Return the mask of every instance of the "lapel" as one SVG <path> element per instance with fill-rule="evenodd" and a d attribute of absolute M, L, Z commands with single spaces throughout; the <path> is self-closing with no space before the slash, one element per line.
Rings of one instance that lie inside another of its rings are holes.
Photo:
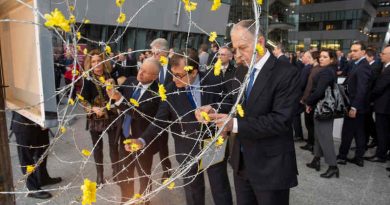
<path fill-rule="evenodd" d="M 153 97 L 153 92 L 150 91 L 158 92 L 157 91 L 157 81 L 153 81 L 153 82 L 144 93 L 139 100 L 139 102 L 142 102 L 147 100 Z M 134 89 L 133 90 L 134 92 Z"/>
<path fill-rule="evenodd" d="M 271 55 L 264 65 L 257 77 L 255 81 L 249 97 L 249 100 L 246 107 L 252 106 L 252 104 L 256 102 L 256 98 L 258 97 L 269 82 L 268 81 L 268 80 L 271 75 L 271 71 L 275 64 L 276 59 L 275 57 Z"/>
<path fill-rule="evenodd" d="M 208 97 L 209 99 L 209 95 L 208 93 L 204 93 L 207 91 L 207 78 L 205 77 L 203 72 L 199 72 L 200 87 L 201 93 L 200 91 L 201 101 L 201 106 L 209 104 L 208 101 L 209 103 Z M 204 90 L 205 92 L 203 92 Z"/>
<path fill-rule="evenodd" d="M 170 83 L 171 81 L 172 83 L 173 78 L 171 72 L 171 67 L 168 63 L 167 70 L 167 72 L 165 74 L 164 85 L 166 85 Z"/>

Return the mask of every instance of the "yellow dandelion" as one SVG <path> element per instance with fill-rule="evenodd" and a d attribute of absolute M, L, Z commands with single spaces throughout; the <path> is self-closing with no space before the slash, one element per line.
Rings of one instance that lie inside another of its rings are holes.
<path fill-rule="evenodd" d="M 78 40 L 82 39 L 81 38 L 81 33 L 79 32 L 78 31 L 76 35 Z"/>
<path fill-rule="evenodd" d="M 216 141 L 215 145 L 218 146 L 219 146 L 223 145 L 224 141 L 224 138 L 221 136 L 219 136 Z"/>
<path fill-rule="evenodd" d="M 221 72 L 222 66 L 222 62 L 219 58 L 216 63 L 214 65 L 214 74 L 215 76 L 219 76 Z"/>
<path fill-rule="evenodd" d="M 129 100 L 132 105 L 136 107 L 139 107 L 139 102 L 133 98 L 129 98 L 131 99 Z"/>
<path fill-rule="evenodd" d="M 83 53 L 85 55 L 89 54 L 88 53 L 88 49 L 86 48 L 84 48 Z"/>
<path fill-rule="evenodd" d="M 78 94 L 76 94 L 77 98 L 81 101 L 84 101 L 84 97 L 82 95 Z"/>
<path fill-rule="evenodd" d="M 221 5 L 221 0 L 214 0 L 213 3 L 212 8 L 211 6 L 211 11 L 215 11 L 219 9 Z"/>
<path fill-rule="evenodd" d="M 107 54 L 108 55 L 112 52 L 111 48 L 108 44 L 107 46 L 106 44 L 105 51 Z"/>
<path fill-rule="evenodd" d="M 188 72 L 192 70 L 193 70 L 193 66 L 186 66 L 185 65 L 184 70 Z"/>
<path fill-rule="evenodd" d="M 257 4 L 262 5 L 263 4 L 263 0 L 257 0 Z"/>
<path fill-rule="evenodd" d="M 76 76 L 79 75 L 79 71 L 75 69 L 73 70 L 72 71 L 72 75 Z"/>
<path fill-rule="evenodd" d="M 107 91 L 113 89 L 113 85 L 112 84 L 108 84 L 107 83 L 106 88 Z"/>
<path fill-rule="evenodd" d="M 175 188 L 175 184 L 176 183 L 172 182 L 166 187 L 170 190 L 173 190 Z M 166 185 L 167 184 L 169 179 L 165 179 L 163 183 L 163 185 Z"/>
<path fill-rule="evenodd" d="M 66 132 L 66 128 L 63 126 L 61 126 L 60 129 L 60 131 L 62 134 Z"/>
<path fill-rule="evenodd" d="M 44 17 L 46 21 L 44 24 L 45 26 L 49 28 L 53 28 L 56 27 L 61 29 L 66 32 L 70 32 L 71 29 L 69 24 L 70 24 L 69 20 L 67 20 L 60 10 L 59 12 L 59 10 L 57 8 L 49 14 L 45 14 Z"/>
<path fill-rule="evenodd" d="M 90 22 L 90 20 L 88 19 L 84 19 L 83 23 L 85 24 L 89 24 Z"/>
<path fill-rule="evenodd" d="M 205 121 L 210 122 L 210 118 L 206 112 L 202 111 L 201 114 L 202 117 Z"/>
<path fill-rule="evenodd" d="M 259 44 L 256 45 L 256 50 L 258 54 L 258 55 L 263 56 L 264 54 L 264 48 Z"/>
<path fill-rule="evenodd" d="M 82 201 L 82 205 L 87 205 L 87 204 L 91 205 L 92 203 L 96 202 L 96 186 L 97 186 L 96 182 L 93 182 L 88 179 L 86 179 L 85 178 L 84 183 L 81 187 L 81 189 L 83 192 Z"/>
<path fill-rule="evenodd" d="M 81 152 L 83 155 L 87 157 L 91 155 L 91 152 L 89 150 L 83 149 Z"/>
<path fill-rule="evenodd" d="M 141 194 L 137 193 L 135 194 L 134 195 L 132 199 L 135 200 L 139 199 L 143 196 Z"/>
<path fill-rule="evenodd" d="M 126 0 L 116 0 L 116 6 L 118 7 L 122 7 L 125 1 Z"/>
<path fill-rule="evenodd" d="M 98 78 L 101 83 L 104 84 L 105 84 L 105 78 L 102 76 Z"/>
<path fill-rule="evenodd" d="M 26 170 L 27 173 L 29 174 L 33 172 L 34 172 L 35 168 L 35 166 L 33 165 L 27 165 Z"/>
<path fill-rule="evenodd" d="M 196 10 L 197 4 L 196 2 L 190 2 L 190 0 L 183 0 L 183 1 L 185 5 L 185 10 L 189 12 Z"/>
<path fill-rule="evenodd" d="M 118 24 L 121 24 L 125 22 L 126 18 L 126 14 L 121 12 L 119 15 L 119 16 L 116 21 L 117 21 Z"/>
<path fill-rule="evenodd" d="M 168 64 L 168 60 L 167 57 L 163 56 L 160 56 L 160 60 L 159 60 L 161 65 L 164 66 Z"/>
<path fill-rule="evenodd" d="M 163 84 L 159 84 L 159 88 L 158 93 L 159 91 L 159 96 L 161 97 L 161 101 L 166 101 L 167 97 L 166 94 L 166 90 Z"/>
<path fill-rule="evenodd" d="M 240 117 L 244 117 L 244 111 L 241 104 L 238 104 L 236 108 L 237 112 Z"/>
<path fill-rule="evenodd" d="M 111 109 L 111 103 L 109 101 L 106 105 L 106 109 L 109 110 Z"/>
<path fill-rule="evenodd" d="M 215 32 L 211 32 L 209 37 L 209 41 L 212 42 L 214 42 L 215 41 L 217 37 L 217 33 Z"/>
<path fill-rule="evenodd" d="M 68 101 L 68 104 L 73 106 L 74 105 L 74 101 L 71 97 Z"/>
<path fill-rule="evenodd" d="M 74 15 L 71 15 L 69 18 L 69 23 L 71 24 L 75 24 L 76 23 L 76 19 Z"/>

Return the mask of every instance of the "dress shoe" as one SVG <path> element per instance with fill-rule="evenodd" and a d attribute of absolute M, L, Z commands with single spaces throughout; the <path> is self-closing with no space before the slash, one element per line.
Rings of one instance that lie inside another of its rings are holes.
<path fill-rule="evenodd" d="M 390 171 L 390 167 L 387 167 L 386 170 L 389 171 Z"/>
<path fill-rule="evenodd" d="M 344 165 L 348 164 L 347 163 L 347 160 L 338 156 L 337 157 L 337 164 Z"/>
<path fill-rule="evenodd" d="M 45 180 L 41 183 L 41 186 L 51 185 L 59 183 L 63 180 L 62 179 L 61 177 L 56 177 L 52 178 L 49 178 Z"/>
<path fill-rule="evenodd" d="M 302 146 L 300 146 L 301 149 L 309 151 L 313 151 L 313 145 L 307 143 L 306 145 Z"/>
<path fill-rule="evenodd" d="M 312 161 L 310 162 L 312 163 L 308 163 L 305 165 L 309 168 L 315 169 L 316 171 L 320 171 L 320 158 L 318 157 L 314 157 Z"/>
<path fill-rule="evenodd" d="M 33 198 L 42 199 L 48 199 L 52 197 L 52 194 L 48 193 L 50 192 L 43 191 L 39 191 L 41 192 L 36 192 L 30 193 L 26 196 Z"/>
<path fill-rule="evenodd" d="M 334 176 L 336 176 L 336 178 L 339 178 L 339 170 L 337 166 L 329 166 L 328 170 L 324 173 L 320 175 L 320 177 L 325 178 L 330 178 Z"/>
<path fill-rule="evenodd" d="M 104 183 L 104 177 L 100 175 L 98 175 L 96 181 L 97 185 L 105 184 Z"/>
<path fill-rule="evenodd" d="M 386 159 L 380 158 L 375 156 L 373 157 L 367 157 L 366 160 L 372 162 L 385 163 L 386 161 Z"/>
<path fill-rule="evenodd" d="M 365 147 L 369 148 L 373 148 L 377 146 L 377 143 L 372 141 L 373 142 L 371 142 Z"/>
<path fill-rule="evenodd" d="M 355 158 L 357 157 L 351 159 L 347 159 L 348 162 L 355 164 L 360 167 L 364 167 L 364 160 L 363 159 Z"/>

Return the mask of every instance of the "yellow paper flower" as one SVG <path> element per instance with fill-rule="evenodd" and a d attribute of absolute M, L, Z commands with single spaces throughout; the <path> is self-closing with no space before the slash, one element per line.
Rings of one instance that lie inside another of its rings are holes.
<path fill-rule="evenodd" d="M 218 10 L 221 5 L 221 0 L 214 0 L 213 3 L 212 8 L 211 6 L 211 11 L 215 11 Z"/>
<path fill-rule="evenodd" d="M 27 165 L 26 170 L 27 173 L 29 174 L 33 172 L 34 172 L 35 168 L 35 166 L 33 165 Z"/>
<path fill-rule="evenodd" d="M 69 23 L 71 24 L 75 24 L 76 23 L 76 19 L 74 15 L 71 15 L 69 18 Z"/>
<path fill-rule="evenodd" d="M 84 97 L 82 95 L 78 94 L 76 94 L 78 99 L 81 101 L 84 101 Z"/>
<path fill-rule="evenodd" d="M 93 182 L 88 179 L 86 179 L 85 178 L 84 183 L 81 187 L 81 189 L 83 192 L 82 201 L 82 205 L 90 205 L 95 202 L 96 202 L 96 186 L 97 186 L 96 182 Z"/>
<path fill-rule="evenodd" d="M 90 20 L 88 19 L 86 19 L 82 22 L 85 24 L 89 24 L 90 22 Z"/>
<path fill-rule="evenodd" d="M 118 7 L 122 7 L 123 3 L 124 5 L 125 0 L 116 0 L 116 6 Z"/>
<path fill-rule="evenodd" d="M 258 55 L 263 56 L 264 55 L 264 51 L 263 47 L 259 44 L 256 45 L 256 50 L 258 54 Z"/>
<path fill-rule="evenodd" d="M 217 33 L 215 32 L 211 32 L 209 37 L 209 41 L 212 42 L 214 42 L 217 37 Z"/>
<path fill-rule="evenodd" d="M 129 98 L 131 99 L 129 100 L 132 105 L 136 107 L 139 107 L 139 105 L 138 101 L 133 98 Z"/>
<path fill-rule="evenodd" d="M 66 32 L 70 32 L 71 30 L 69 23 L 70 24 L 69 20 L 67 20 L 60 10 L 59 12 L 59 10 L 57 8 L 49 14 L 45 14 L 44 17 L 46 19 L 46 23 L 45 21 L 44 25 L 49 28 L 53 28 L 56 27 L 61 29 Z"/>
<path fill-rule="evenodd" d="M 83 149 L 81 152 L 83 155 L 87 157 L 91 155 L 91 152 L 89 150 Z"/>
<path fill-rule="evenodd" d="M 262 5 L 263 4 L 263 0 L 257 0 L 257 4 Z"/>
<path fill-rule="evenodd" d="M 107 83 L 106 88 L 107 91 L 113 89 L 113 85 L 112 84 L 108 84 Z"/>
<path fill-rule="evenodd" d="M 141 194 L 137 193 L 135 194 L 134 195 L 132 199 L 135 200 L 139 199 L 143 196 Z"/>
<path fill-rule="evenodd" d="M 105 79 L 102 75 L 100 78 L 99 76 L 99 81 L 103 84 L 105 84 Z"/>
<path fill-rule="evenodd" d="M 71 6 L 70 4 L 69 9 L 71 12 L 75 10 L 75 8 L 72 4 Z"/>
<path fill-rule="evenodd" d="M 223 145 L 224 141 L 224 138 L 221 136 L 219 136 L 216 141 L 215 145 L 218 146 L 219 146 Z"/>
<path fill-rule="evenodd" d="M 111 109 L 111 103 L 109 101 L 106 105 L 106 109 L 109 110 Z"/>
<path fill-rule="evenodd" d="M 69 106 L 70 105 L 74 105 L 74 101 L 71 97 L 68 101 Z"/>
<path fill-rule="evenodd" d="M 87 48 L 84 48 L 83 53 L 85 55 L 89 54 L 88 53 L 88 52 Z"/>
<path fill-rule="evenodd" d="M 216 63 L 214 65 L 214 74 L 215 76 L 219 76 L 221 72 L 222 66 L 222 62 L 219 58 Z"/>
<path fill-rule="evenodd" d="M 66 132 L 66 128 L 63 126 L 61 126 L 60 129 L 60 131 L 62 134 Z"/>
<path fill-rule="evenodd" d="M 175 184 L 176 183 L 172 182 L 166 187 L 170 190 L 173 190 L 175 188 Z M 167 184 L 169 179 L 165 179 L 163 183 L 163 185 L 166 185 Z"/>
<path fill-rule="evenodd" d="M 188 72 L 192 70 L 193 70 L 193 66 L 186 66 L 185 65 L 184 70 Z"/>
<path fill-rule="evenodd" d="M 138 144 L 134 143 L 133 144 L 133 139 L 127 139 L 123 141 L 123 144 L 128 145 L 130 145 L 131 152 L 135 152 L 139 150 L 140 148 L 140 146 Z"/>
<path fill-rule="evenodd" d="M 159 88 L 158 93 L 159 91 L 159 96 L 161 97 L 161 101 L 166 101 L 167 97 L 166 94 L 166 90 L 163 84 L 159 84 Z"/>
<path fill-rule="evenodd" d="M 163 56 L 160 56 L 160 60 L 159 60 L 161 65 L 164 66 L 168 64 L 168 60 L 167 57 Z"/>
<path fill-rule="evenodd" d="M 210 122 L 210 118 L 206 112 L 203 111 L 200 113 L 202 117 L 205 121 Z"/>
<path fill-rule="evenodd" d="M 107 46 L 106 44 L 105 51 L 107 54 L 108 55 L 112 52 L 111 48 L 108 44 Z"/>
<path fill-rule="evenodd" d="M 121 12 L 119 15 L 119 16 L 116 21 L 117 21 L 117 23 L 121 24 L 125 22 L 126 18 L 126 14 Z"/>
<path fill-rule="evenodd" d="M 181 0 L 184 2 L 185 6 L 185 10 L 189 12 L 194 11 L 192 10 L 196 10 L 197 4 L 196 2 L 192 2 L 189 0 Z"/>
<path fill-rule="evenodd" d="M 72 71 L 72 75 L 76 76 L 79 75 L 79 71 L 75 69 L 73 70 Z"/>
<path fill-rule="evenodd" d="M 244 111 L 241 104 L 238 104 L 236 108 L 237 112 L 240 117 L 244 117 Z"/>
<path fill-rule="evenodd" d="M 79 32 L 78 31 L 76 35 L 78 40 L 82 39 L 81 38 L 81 33 Z"/>

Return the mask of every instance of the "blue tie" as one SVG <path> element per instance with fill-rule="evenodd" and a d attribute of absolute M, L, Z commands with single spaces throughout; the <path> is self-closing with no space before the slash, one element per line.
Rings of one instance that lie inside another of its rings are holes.
<path fill-rule="evenodd" d="M 192 108 L 195 109 L 197 108 L 196 104 L 191 91 L 192 90 L 190 85 L 186 90 L 187 90 L 186 93 L 188 99 L 191 104 Z"/>
<path fill-rule="evenodd" d="M 253 87 L 255 74 L 256 72 L 256 68 L 253 68 L 251 74 L 250 73 L 250 78 L 246 91 L 246 102 L 249 98 L 249 96 Z"/>
<path fill-rule="evenodd" d="M 122 126 L 122 133 L 125 138 L 129 138 L 129 136 L 131 125 L 131 120 L 132 120 L 130 115 L 129 114 L 125 114 L 124 120 Z M 139 96 L 140 98 L 141 90 L 139 86 L 134 92 L 132 95 L 132 98 L 137 100 L 138 101 Z"/>
<path fill-rule="evenodd" d="M 160 84 L 164 84 L 164 68 L 161 68 L 159 74 L 159 80 Z"/>

